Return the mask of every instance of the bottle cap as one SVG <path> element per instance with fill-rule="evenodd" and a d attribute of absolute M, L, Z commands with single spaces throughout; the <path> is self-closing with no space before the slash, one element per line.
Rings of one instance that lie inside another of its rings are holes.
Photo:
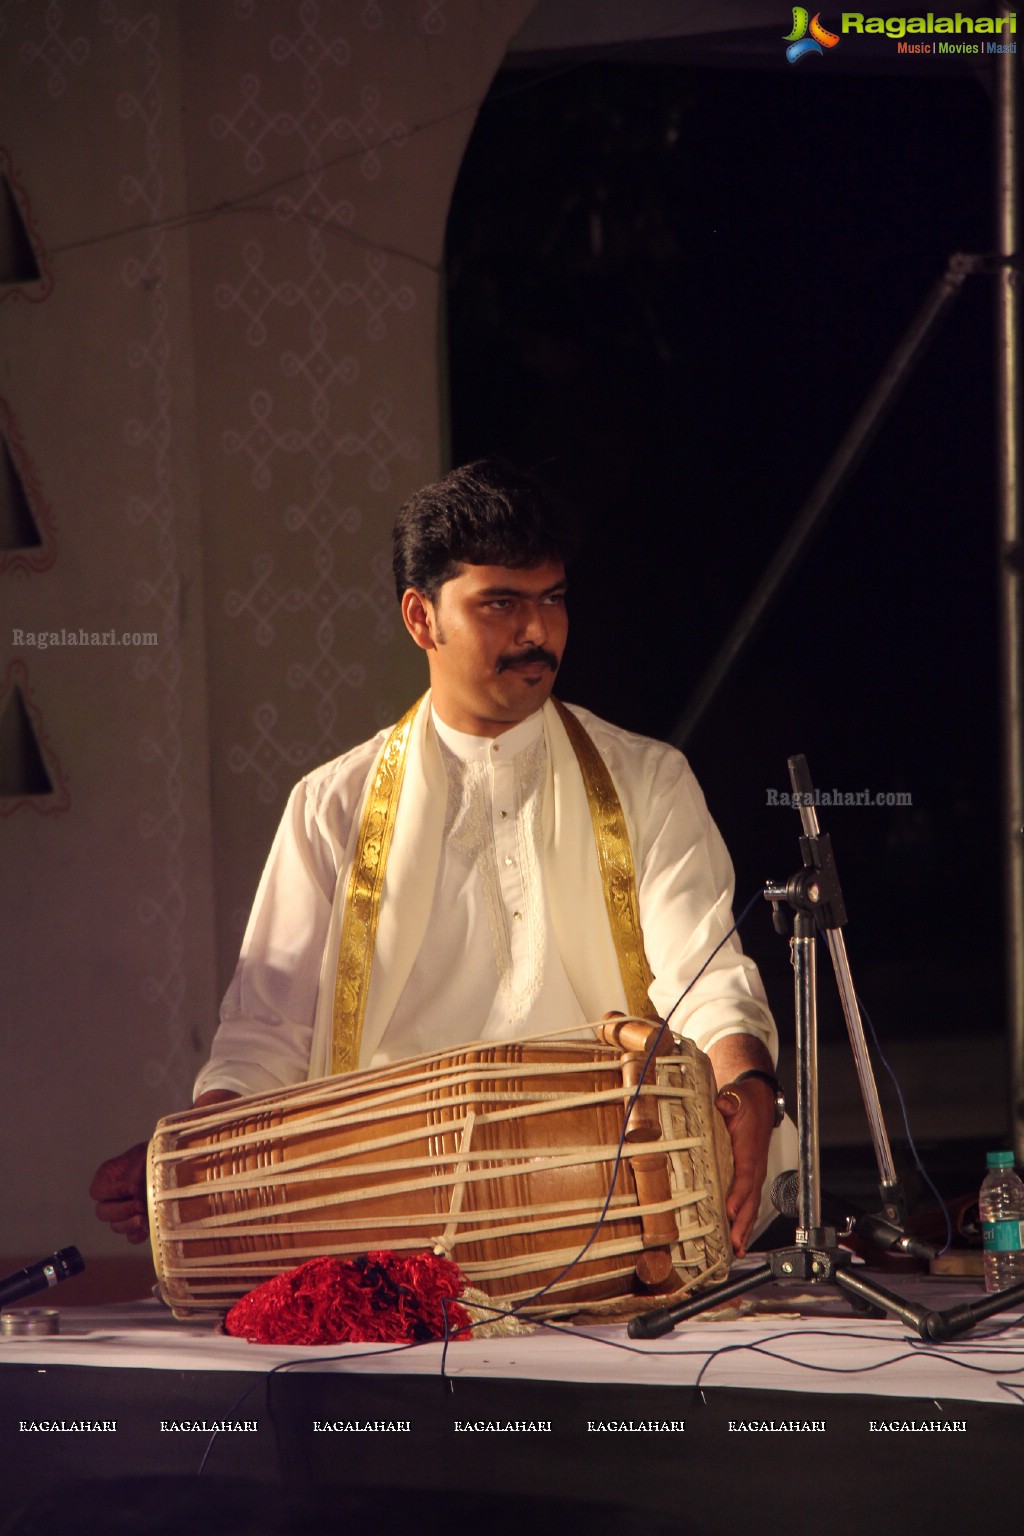
<path fill-rule="evenodd" d="M 1014 1155 L 1012 1151 L 996 1151 L 987 1153 L 987 1166 L 997 1168 L 1012 1168 L 1014 1165 Z"/>

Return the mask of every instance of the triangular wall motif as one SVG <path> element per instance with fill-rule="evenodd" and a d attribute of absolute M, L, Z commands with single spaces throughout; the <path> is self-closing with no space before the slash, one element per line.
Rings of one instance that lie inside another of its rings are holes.
<path fill-rule="evenodd" d="M 21 284 L 41 281 L 41 272 L 22 217 L 9 182 L 6 176 L 0 176 L 0 283 L 6 284 L 15 283 Z"/>
<path fill-rule="evenodd" d="M 53 785 L 45 765 L 20 689 L 16 685 L 12 690 L 0 719 L 0 799 L 26 795 L 47 795 L 52 793 Z"/>
<path fill-rule="evenodd" d="M 58 813 L 69 808 L 70 795 L 64 774 L 50 746 L 46 729 L 40 712 L 33 702 L 29 686 L 27 669 L 23 663 L 16 661 L 10 664 L 0 695 L 0 817 L 7 816 L 24 807 L 34 809 L 44 814 Z"/>
<path fill-rule="evenodd" d="M 0 551 L 28 550 L 41 547 L 43 542 L 23 485 L 10 453 L 6 440 L 0 435 Z"/>
<path fill-rule="evenodd" d="M 15 571 L 38 573 L 47 570 L 56 558 L 55 528 L 51 508 L 43 495 L 38 475 L 26 449 L 8 402 L 0 396 L 0 575 Z"/>
<path fill-rule="evenodd" d="M 14 171 L 10 157 L 5 150 L 0 149 L 0 303 L 10 297 L 20 297 L 35 303 L 45 299 L 52 290 L 53 280 L 35 225 L 27 192 Z"/>

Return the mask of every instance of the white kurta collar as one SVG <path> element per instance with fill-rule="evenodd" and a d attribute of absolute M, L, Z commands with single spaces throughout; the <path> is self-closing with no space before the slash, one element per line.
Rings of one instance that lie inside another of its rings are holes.
<path fill-rule="evenodd" d="M 536 743 L 544 735 L 543 713 L 539 710 L 493 739 L 458 731 L 442 720 L 431 705 L 431 720 L 439 740 L 460 760 L 466 762 L 492 761 L 498 754 L 504 762 Z"/>

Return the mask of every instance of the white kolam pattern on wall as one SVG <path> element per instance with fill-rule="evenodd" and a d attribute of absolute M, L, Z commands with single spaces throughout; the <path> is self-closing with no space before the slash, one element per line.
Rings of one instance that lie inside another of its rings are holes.
<path fill-rule="evenodd" d="M 0 351 L 11 409 L 52 511 L 51 561 L 26 580 L 0 572 L 2 663 L 30 674 L 30 703 L 60 771 L 63 815 L 12 818 L 3 825 L 0 938 L 6 1067 L 0 1097 L 5 1185 L 2 1226 L 5 1253 L 38 1255 L 74 1237 L 86 1251 L 99 1246 L 86 1194 L 93 1166 L 145 1130 L 168 1101 L 180 1102 L 205 1046 L 196 1028 L 215 993 L 201 604 L 188 611 L 183 594 L 200 566 L 186 239 L 165 221 L 186 202 L 176 107 L 179 78 L 175 5 L 98 0 L 38 4 L 15 2 L 0 12 L 0 141 L 23 177 L 42 265 L 52 280 L 44 302 L 0 309 Z"/>
<path fill-rule="evenodd" d="M 160 877 L 137 908 L 140 923 L 163 934 L 164 966 L 143 980 L 143 998 L 163 1015 L 165 1052 L 145 1063 L 147 1083 L 180 1092 L 181 1077 L 192 1067 L 185 1049 L 187 985 L 183 931 L 189 905 L 183 875 L 183 846 L 187 806 L 182 778 L 182 671 L 178 521 L 171 487 L 177 413 L 169 366 L 174 343 L 164 280 L 168 240 L 163 165 L 169 151 L 164 141 L 163 40 L 159 13 L 112 0 L 102 0 L 97 13 L 119 48 L 131 56 L 129 74 L 136 86 L 118 93 L 116 114 L 138 134 L 137 168 L 118 178 L 118 193 L 127 210 L 144 229 L 141 246 L 120 263 L 120 279 L 127 289 L 145 294 L 145 330 L 127 341 L 127 362 L 139 382 L 135 398 L 139 413 L 126 417 L 123 427 L 125 441 L 139 456 L 139 490 L 128 498 L 126 513 L 131 522 L 148 534 L 151 566 L 137 575 L 133 595 L 145 618 L 140 629 L 158 629 L 162 641 L 156 650 L 142 650 L 131 665 L 137 681 L 152 690 L 155 708 L 138 743 L 139 758 L 151 768 L 159 786 L 154 804 L 137 819 L 139 834 L 154 852 L 149 865 Z"/>
<path fill-rule="evenodd" d="M 346 348 L 387 336 L 386 310 L 408 313 L 417 301 L 409 282 L 390 289 L 384 280 L 387 253 L 370 248 L 359 253 L 368 275 L 361 284 L 342 275 L 325 236 L 326 228 L 351 229 L 357 218 L 352 199 L 331 194 L 324 164 L 351 150 L 366 181 L 380 177 L 387 150 L 404 145 L 406 126 L 379 118 L 380 94 L 372 84 L 360 88 L 360 117 L 330 110 L 348 99 L 339 87 L 354 51 L 346 38 L 322 31 L 326 19 L 315 0 L 304 0 L 288 31 L 267 38 L 267 80 L 249 73 L 240 81 L 236 105 L 211 117 L 210 131 L 217 140 L 234 140 L 246 172 L 257 180 L 268 175 L 267 140 L 285 141 L 303 168 L 273 195 L 273 217 L 300 228 L 302 264 L 274 274 L 263 242 L 247 239 L 238 253 L 239 275 L 216 286 L 215 301 L 244 320 L 242 335 L 253 352 L 252 373 L 266 382 L 247 397 L 248 420 L 223 432 L 224 453 L 246 459 L 255 491 L 272 493 L 278 461 L 289 458 L 305 480 L 304 498 L 283 508 L 283 526 L 305 543 L 305 580 L 281 582 L 269 549 L 252 557 L 247 586 L 229 588 L 224 598 L 227 615 L 247 621 L 257 645 L 271 647 L 277 639 L 279 614 L 308 627 L 307 655 L 287 666 L 287 688 L 310 696 L 301 736 L 280 737 L 280 713 L 273 699 L 259 699 L 252 708 L 249 738 L 230 745 L 227 762 L 235 773 L 254 775 L 260 799 L 276 805 L 297 774 L 338 752 L 341 697 L 366 685 L 368 666 L 343 654 L 337 619 L 342 614 L 360 616 L 381 645 L 392 643 L 397 631 L 386 563 L 378 557 L 352 581 L 344 545 L 364 523 L 361 506 L 338 499 L 336 467 L 343 458 L 364 458 L 370 487 L 382 494 L 392 486 L 390 463 L 397 454 L 412 462 L 421 456 L 420 444 L 412 436 L 398 442 L 389 428 L 393 405 L 384 398 L 369 402 L 372 427 L 361 435 L 354 421 L 362 402 L 350 393 L 360 382 L 360 359 Z M 285 391 L 302 396 L 301 425 L 277 427 L 277 394 Z M 343 308 L 355 302 L 365 306 L 369 321 L 356 335 Z M 253 6 L 238 0 L 235 15 L 247 21 Z M 376 29 L 380 21 L 375 7 L 362 13 Z"/>
<path fill-rule="evenodd" d="M 237 2 L 224 8 L 215 33 L 197 27 L 189 62 L 192 98 L 186 131 L 192 203 L 211 214 L 193 225 L 191 247 L 203 485 L 218 961 L 223 976 L 234 960 L 258 873 L 286 795 L 297 777 L 398 717 L 425 682 L 425 672 L 402 630 L 390 574 L 390 526 L 406 495 L 444 466 L 442 391 L 438 375 L 441 276 L 447 208 L 464 147 L 497 62 L 496 23 L 504 45 L 531 3 L 493 8 L 462 0 L 382 5 L 306 0 L 300 5 Z"/>

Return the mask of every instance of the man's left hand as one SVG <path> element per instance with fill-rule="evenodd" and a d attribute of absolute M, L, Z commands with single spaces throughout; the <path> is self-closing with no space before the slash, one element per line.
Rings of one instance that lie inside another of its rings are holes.
<path fill-rule="evenodd" d="M 729 1221 L 731 1239 L 737 1257 L 744 1254 L 757 1217 L 768 1166 L 768 1149 L 775 1118 L 775 1100 L 770 1086 L 759 1079 L 747 1079 L 740 1083 L 726 1083 L 719 1091 L 714 1104 L 724 1118 L 730 1135 L 734 1162 L 734 1178 L 726 1200 L 726 1216 Z"/>

